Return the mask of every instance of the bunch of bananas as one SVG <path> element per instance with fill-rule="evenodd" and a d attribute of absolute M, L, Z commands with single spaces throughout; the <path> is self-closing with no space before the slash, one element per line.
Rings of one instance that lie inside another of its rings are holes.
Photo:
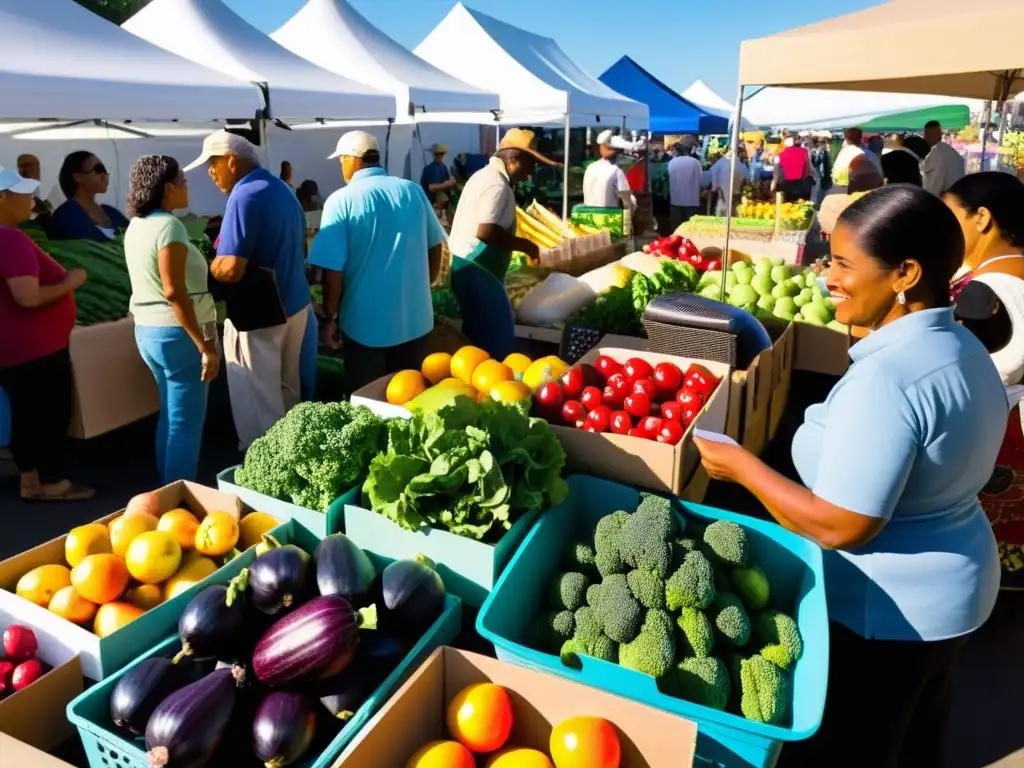
<path fill-rule="evenodd" d="M 562 220 L 553 212 L 534 200 L 526 210 L 516 207 L 517 235 L 533 242 L 541 248 L 552 248 L 557 246 L 565 240 L 592 234 L 596 234 L 599 230 L 583 225 L 563 224 Z"/>

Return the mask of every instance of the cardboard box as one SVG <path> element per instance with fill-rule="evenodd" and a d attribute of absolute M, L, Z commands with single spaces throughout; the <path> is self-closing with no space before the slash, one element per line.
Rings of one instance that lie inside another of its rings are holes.
<path fill-rule="evenodd" d="M 0 753 L 4 760 L 3 765 L 20 768 L 75 768 L 75 767 L 7 734 L 0 732 Z"/>
<path fill-rule="evenodd" d="M 619 732 L 622 749 L 621 768 L 686 768 L 694 764 L 697 728 L 693 722 L 583 685 L 446 646 L 434 652 L 415 674 L 399 689 L 340 756 L 332 768 L 399 768 L 421 747 L 430 741 L 450 739 L 445 722 L 448 702 L 462 689 L 474 683 L 493 682 L 510 690 L 515 721 L 508 745 L 533 748 L 548 754 L 551 731 L 558 724 L 571 717 L 583 715 L 601 717 L 614 724 Z"/>
<path fill-rule="evenodd" d="M 89 630 L 62 619 L 45 608 L 18 597 L 15 592 L 17 582 L 25 573 L 39 566 L 49 564 L 65 564 L 65 536 L 60 536 L 0 563 L 0 611 L 9 616 L 12 621 L 32 627 L 39 635 L 49 638 L 52 664 L 61 664 L 81 654 L 81 672 L 89 679 L 100 680 L 112 674 L 172 632 L 183 609 L 192 595 L 190 591 L 158 606 L 116 632 L 102 639 Z M 180 481 L 157 490 L 161 512 L 185 505 L 201 519 L 210 511 L 226 511 L 240 518 L 243 506 L 238 498 L 194 483 Z M 105 524 L 124 512 L 124 509 L 96 521 Z"/>
<path fill-rule="evenodd" d="M 152 373 L 139 354 L 135 339 L 133 321 L 130 317 L 114 322 L 76 328 L 72 331 L 69 348 L 74 381 L 74 404 L 69 433 L 74 438 L 87 439 L 113 430 L 159 412 L 160 407 L 159 394 Z"/>
<path fill-rule="evenodd" d="M 795 344 L 793 369 L 797 370 L 836 376 L 842 376 L 849 366 L 849 350 L 851 343 L 850 336 L 824 327 L 809 325 L 805 323 L 796 323 L 794 327 Z"/>
<path fill-rule="evenodd" d="M 746 239 L 737 236 L 733 233 L 730 237 L 729 243 L 732 262 L 739 260 L 755 260 L 762 257 L 781 258 L 788 264 L 800 265 L 803 252 L 803 246 L 789 242 Z M 711 247 L 723 249 L 725 244 L 724 235 L 720 236 L 693 234 L 685 234 L 700 249 Z"/>
<path fill-rule="evenodd" d="M 776 340 L 773 346 L 773 363 L 767 440 L 773 439 L 789 402 L 789 395 L 795 358 L 796 335 L 801 324 L 791 324 L 781 337 Z"/>

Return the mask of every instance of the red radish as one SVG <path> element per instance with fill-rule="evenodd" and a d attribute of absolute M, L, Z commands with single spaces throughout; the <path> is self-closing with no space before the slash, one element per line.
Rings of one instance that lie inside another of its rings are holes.
<path fill-rule="evenodd" d="M 0 660 L 0 699 L 12 691 L 12 676 L 15 669 L 15 665 L 8 661 L 4 660 Z"/>
<path fill-rule="evenodd" d="M 626 361 L 624 369 L 626 377 L 630 383 L 643 379 L 650 379 L 653 373 L 653 368 L 650 363 L 640 358 L 631 358 Z"/>
<path fill-rule="evenodd" d="M 607 406 L 603 405 L 599 405 L 588 413 L 586 419 L 586 426 L 593 426 L 597 432 L 607 432 L 610 425 L 611 409 Z"/>
<path fill-rule="evenodd" d="M 661 417 L 648 416 L 639 422 L 638 427 L 646 433 L 647 437 L 653 439 L 661 430 L 664 421 Z"/>
<path fill-rule="evenodd" d="M 629 414 L 623 410 L 617 410 L 612 413 L 610 421 L 610 431 L 616 434 L 624 435 L 629 433 L 633 428 L 632 420 Z"/>
<path fill-rule="evenodd" d="M 614 390 L 610 387 L 606 386 L 603 391 L 602 396 L 602 403 L 614 409 L 620 409 L 622 408 L 625 397 L 622 393 Z"/>
<path fill-rule="evenodd" d="M 541 407 L 547 411 L 552 411 L 557 412 L 560 408 L 564 400 L 562 389 L 560 383 L 556 381 L 547 381 L 537 391 L 535 395 L 536 400 Z"/>
<path fill-rule="evenodd" d="M 624 399 L 624 408 L 627 413 L 637 418 L 645 418 L 651 413 L 651 402 L 649 397 L 645 394 L 641 392 L 634 392 Z"/>
<path fill-rule="evenodd" d="M 566 398 L 573 399 L 578 399 L 585 387 L 590 386 L 602 387 L 604 383 L 604 377 L 590 364 L 579 364 L 569 369 L 561 379 L 563 392 Z"/>
<path fill-rule="evenodd" d="M 668 421 L 681 422 L 682 406 L 674 400 L 670 400 L 661 404 L 660 411 L 663 418 Z"/>
<path fill-rule="evenodd" d="M 43 665 L 38 659 L 31 659 L 23 662 L 15 668 L 12 674 L 12 686 L 15 691 L 20 691 L 27 687 L 40 678 L 44 673 Z"/>
<path fill-rule="evenodd" d="M 593 409 L 602 404 L 602 391 L 596 387 L 592 386 L 588 386 L 581 392 L 580 401 L 582 405 L 588 412 Z"/>
<path fill-rule="evenodd" d="M 8 660 L 16 664 L 33 658 L 38 649 L 38 644 L 35 634 L 30 628 L 19 625 L 10 625 L 3 634 L 3 646 Z"/>
<path fill-rule="evenodd" d="M 662 427 L 657 436 L 657 441 L 671 445 L 676 445 L 682 440 L 684 433 L 682 426 L 678 422 L 667 420 L 663 422 Z"/>
<path fill-rule="evenodd" d="M 562 420 L 569 426 L 578 428 L 583 426 L 586 418 L 586 410 L 582 404 L 576 400 L 568 400 L 562 405 L 561 414 Z"/>
<path fill-rule="evenodd" d="M 669 396 L 673 395 L 678 391 L 682 384 L 682 373 L 676 365 L 668 362 L 661 362 L 655 368 L 653 374 L 653 380 L 659 392 Z"/>
<path fill-rule="evenodd" d="M 599 373 L 607 380 L 611 375 L 622 371 L 622 365 L 609 356 L 605 355 L 601 355 L 596 361 L 595 366 Z"/>
<path fill-rule="evenodd" d="M 650 435 L 644 430 L 638 427 L 634 427 L 629 430 L 627 434 L 630 436 L 638 437 L 644 439 L 650 439 Z"/>
<path fill-rule="evenodd" d="M 641 393 L 647 396 L 652 402 L 656 399 L 657 393 L 657 389 L 655 383 L 652 379 L 642 379 L 634 382 L 631 391 L 635 393 Z"/>

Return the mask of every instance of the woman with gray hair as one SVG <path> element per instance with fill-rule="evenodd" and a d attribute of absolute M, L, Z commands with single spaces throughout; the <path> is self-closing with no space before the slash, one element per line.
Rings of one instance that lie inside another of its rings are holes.
<path fill-rule="evenodd" d="M 207 398 L 207 383 L 215 378 L 219 370 L 215 303 L 208 289 L 208 265 L 200 252 L 190 241 L 185 227 L 172 213 L 188 206 L 188 185 L 178 162 L 171 157 L 153 155 L 140 158 L 131 170 L 127 203 L 131 220 L 125 235 L 125 255 L 132 286 L 130 309 L 135 321 L 135 333 L 139 352 L 153 373 L 160 393 L 161 406 L 156 439 L 157 467 L 164 483 L 196 479 Z"/>

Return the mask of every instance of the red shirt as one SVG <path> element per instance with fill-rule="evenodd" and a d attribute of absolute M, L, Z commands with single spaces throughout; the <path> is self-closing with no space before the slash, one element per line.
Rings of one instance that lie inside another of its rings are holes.
<path fill-rule="evenodd" d="M 22 307 L 15 302 L 7 282 L 11 278 L 33 276 L 38 278 L 40 286 L 55 285 L 64 279 L 66 271 L 23 232 L 14 228 L 0 226 L 0 367 L 13 367 L 55 353 L 68 347 L 71 332 L 75 324 L 76 310 L 73 295 L 69 293 L 48 304 L 33 308 Z"/>
<path fill-rule="evenodd" d="M 783 150 L 779 157 L 779 164 L 781 168 L 783 179 L 787 181 L 799 181 L 809 175 L 809 156 L 807 151 L 803 146 L 794 145 Z"/>
<path fill-rule="evenodd" d="M 631 190 L 635 192 L 640 191 L 644 191 L 646 186 L 646 160 L 635 162 L 626 174 L 627 181 Z"/>

